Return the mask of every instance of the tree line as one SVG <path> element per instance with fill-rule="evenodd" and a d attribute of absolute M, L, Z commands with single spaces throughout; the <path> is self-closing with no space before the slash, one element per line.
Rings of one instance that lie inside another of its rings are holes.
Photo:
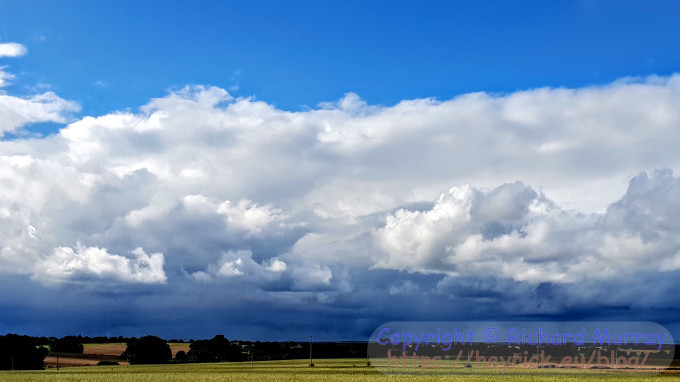
<path fill-rule="evenodd" d="M 125 352 L 121 356 L 121 360 L 126 360 L 133 364 L 151 364 L 175 362 L 180 363 L 227 362 L 277 360 L 298 359 L 309 358 L 310 351 L 308 342 L 274 342 L 230 341 L 222 335 L 217 335 L 211 339 L 191 341 L 189 352 L 180 351 L 172 358 L 169 345 L 162 339 L 152 336 L 148 336 L 129 342 Z M 366 358 L 367 345 L 364 341 L 353 343 L 313 343 L 314 358 Z"/>
<path fill-rule="evenodd" d="M 49 355 L 83 354 L 84 348 L 83 343 L 126 343 L 126 348 L 119 358 L 132 364 L 196 363 L 209 362 L 227 362 L 299 359 L 309 358 L 309 342 L 270 342 L 230 340 L 221 335 L 217 335 L 211 339 L 189 340 L 189 352 L 179 351 L 173 356 L 167 340 L 155 336 L 133 337 L 88 337 L 84 336 L 46 337 L 34 337 L 14 334 L 0 335 L 0 370 L 24 370 L 45 369 L 44 359 Z M 313 343 L 314 358 L 366 358 L 366 342 L 354 343 Z M 171 338 L 170 342 L 185 342 Z"/>

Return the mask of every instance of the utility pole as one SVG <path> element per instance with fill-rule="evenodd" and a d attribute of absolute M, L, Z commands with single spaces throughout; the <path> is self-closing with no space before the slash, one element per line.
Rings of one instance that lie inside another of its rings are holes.
<path fill-rule="evenodd" d="M 312 344 L 313 338 L 311 334 L 310 336 L 310 365 L 308 366 L 312 367 L 314 366 L 313 362 L 312 353 Z"/>
<path fill-rule="evenodd" d="M 545 349 L 545 346 L 539 346 L 537 342 L 536 348 L 537 362 L 537 367 L 540 367 L 541 365 L 541 354 L 539 352 L 539 347 L 544 347 Z"/>
<path fill-rule="evenodd" d="M 366 357 L 366 361 L 367 367 L 370 367 L 371 365 L 370 363 L 368 351 L 367 352 Z"/>

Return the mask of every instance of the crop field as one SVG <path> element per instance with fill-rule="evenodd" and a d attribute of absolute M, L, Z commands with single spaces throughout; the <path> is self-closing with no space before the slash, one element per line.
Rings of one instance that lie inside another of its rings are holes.
<path fill-rule="evenodd" d="M 647 381 L 680 381 L 680 373 L 649 374 L 591 370 L 585 371 L 545 369 L 535 369 L 518 371 L 510 370 L 504 374 L 497 370 L 487 369 L 461 369 L 446 375 L 422 375 L 417 372 L 398 374 L 386 374 L 375 368 L 365 366 L 365 359 L 345 359 L 341 360 L 317 360 L 314 367 L 309 367 L 307 360 L 256 362 L 252 365 L 246 362 L 240 363 L 183 364 L 142 366 L 94 366 L 65 368 L 60 370 L 52 369 L 40 371 L 0 371 L 0 382 L 23 381 L 90 381 L 113 382 L 142 381 L 304 381 L 392 381 L 420 381 L 424 382 L 437 381 L 527 381 L 537 382 L 572 381 L 624 381 L 628 382 Z"/>
<path fill-rule="evenodd" d="M 62 367 L 87 366 L 93 366 L 102 360 L 119 362 L 122 366 L 128 363 L 119 359 L 120 355 L 126 350 L 126 343 L 87 343 L 83 344 L 84 348 L 83 354 L 63 354 L 59 359 L 59 365 Z M 178 351 L 183 351 L 188 352 L 190 344 L 186 343 L 169 343 L 174 358 Z M 57 362 L 57 356 L 51 355 L 45 358 L 45 363 L 48 368 L 56 368 Z"/>
<path fill-rule="evenodd" d="M 113 355 L 118 356 L 125 351 L 126 347 L 126 343 L 105 343 L 101 344 L 97 343 L 83 343 L 84 349 L 84 354 L 92 354 Z M 175 356 L 178 351 L 183 351 L 188 352 L 190 349 L 190 343 L 168 343 L 171 349 L 173 357 Z"/>

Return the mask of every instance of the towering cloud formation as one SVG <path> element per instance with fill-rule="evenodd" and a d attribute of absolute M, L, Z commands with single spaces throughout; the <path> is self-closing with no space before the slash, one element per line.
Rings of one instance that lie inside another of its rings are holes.
<path fill-rule="evenodd" d="M 678 297 L 668 296 L 680 268 L 680 180 L 671 173 L 679 167 L 680 121 L 680 75 L 662 78 L 626 79 L 605 86 L 570 89 L 537 89 L 502 95 L 475 93 L 444 101 L 430 99 L 406 100 L 390 107 L 368 105 L 351 92 L 338 102 L 299 112 L 284 111 L 252 98 L 232 98 L 225 90 L 213 87 L 188 87 L 149 102 L 137 112 L 117 112 L 73 121 L 51 137 L 0 141 L 0 266 L 5 275 L 21 275 L 52 287 L 66 283 L 84 290 L 97 290 L 112 285 L 159 284 L 163 294 L 184 302 L 189 291 L 210 290 L 214 285 L 248 287 L 236 300 L 276 301 L 279 310 L 312 296 L 330 311 L 348 306 L 370 306 L 378 295 L 452 298 L 467 306 L 495 299 L 494 313 L 559 314 L 586 307 L 673 307 Z M 77 105 L 48 93 L 24 99 L 0 93 L 0 132 L 12 132 L 34 121 L 64 122 Z M 0 56 L 18 56 L 26 51 L 19 44 L 1 44 Z M 626 283 L 627 292 L 611 292 L 611 286 Z M 176 289 L 162 289 L 164 283 L 183 286 Z"/>

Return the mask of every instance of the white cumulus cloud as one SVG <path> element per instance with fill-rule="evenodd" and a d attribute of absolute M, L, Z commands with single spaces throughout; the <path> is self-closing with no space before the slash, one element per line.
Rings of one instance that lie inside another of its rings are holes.
<path fill-rule="evenodd" d="M 68 116 L 72 113 L 80 110 L 79 105 L 75 102 L 64 100 L 51 91 L 27 97 L 19 97 L 8 95 L 0 91 L 0 137 L 9 132 L 15 132 L 26 124 L 41 122 L 50 122 L 65 123 L 69 120 Z M 0 58 L 22 56 L 28 51 L 23 45 L 15 43 L 0 43 Z M 8 72 L 5 66 L 0 66 L 0 88 L 6 87 L 15 76 Z"/>
<path fill-rule="evenodd" d="M 5 57 L 16 57 L 21 56 L 26 54 L 27 50 L 23 45 L 16 43 L 0 43 L 0 58 Z"/>
<path fill-rule="evenodd" d="M 95 247 L 85 247 L 78 245 L 75 249 L 68 247 L 58 247 L 54 249 L 52 256 L 45 259 L 37 266 L 37 271 L 34 275 L 35 279 L 45 282 L 59 282 L 83 276 L 94 276 L 100 278 L 111 278 L 126 282 L 147 283 L 165 283 L 167 278 L 163 270 L 164 256 L 160 253 L 147 254 L 142 248 L 137 248 L 132 251 L 133 259 L 109 253 L 106 249 Z"/>

